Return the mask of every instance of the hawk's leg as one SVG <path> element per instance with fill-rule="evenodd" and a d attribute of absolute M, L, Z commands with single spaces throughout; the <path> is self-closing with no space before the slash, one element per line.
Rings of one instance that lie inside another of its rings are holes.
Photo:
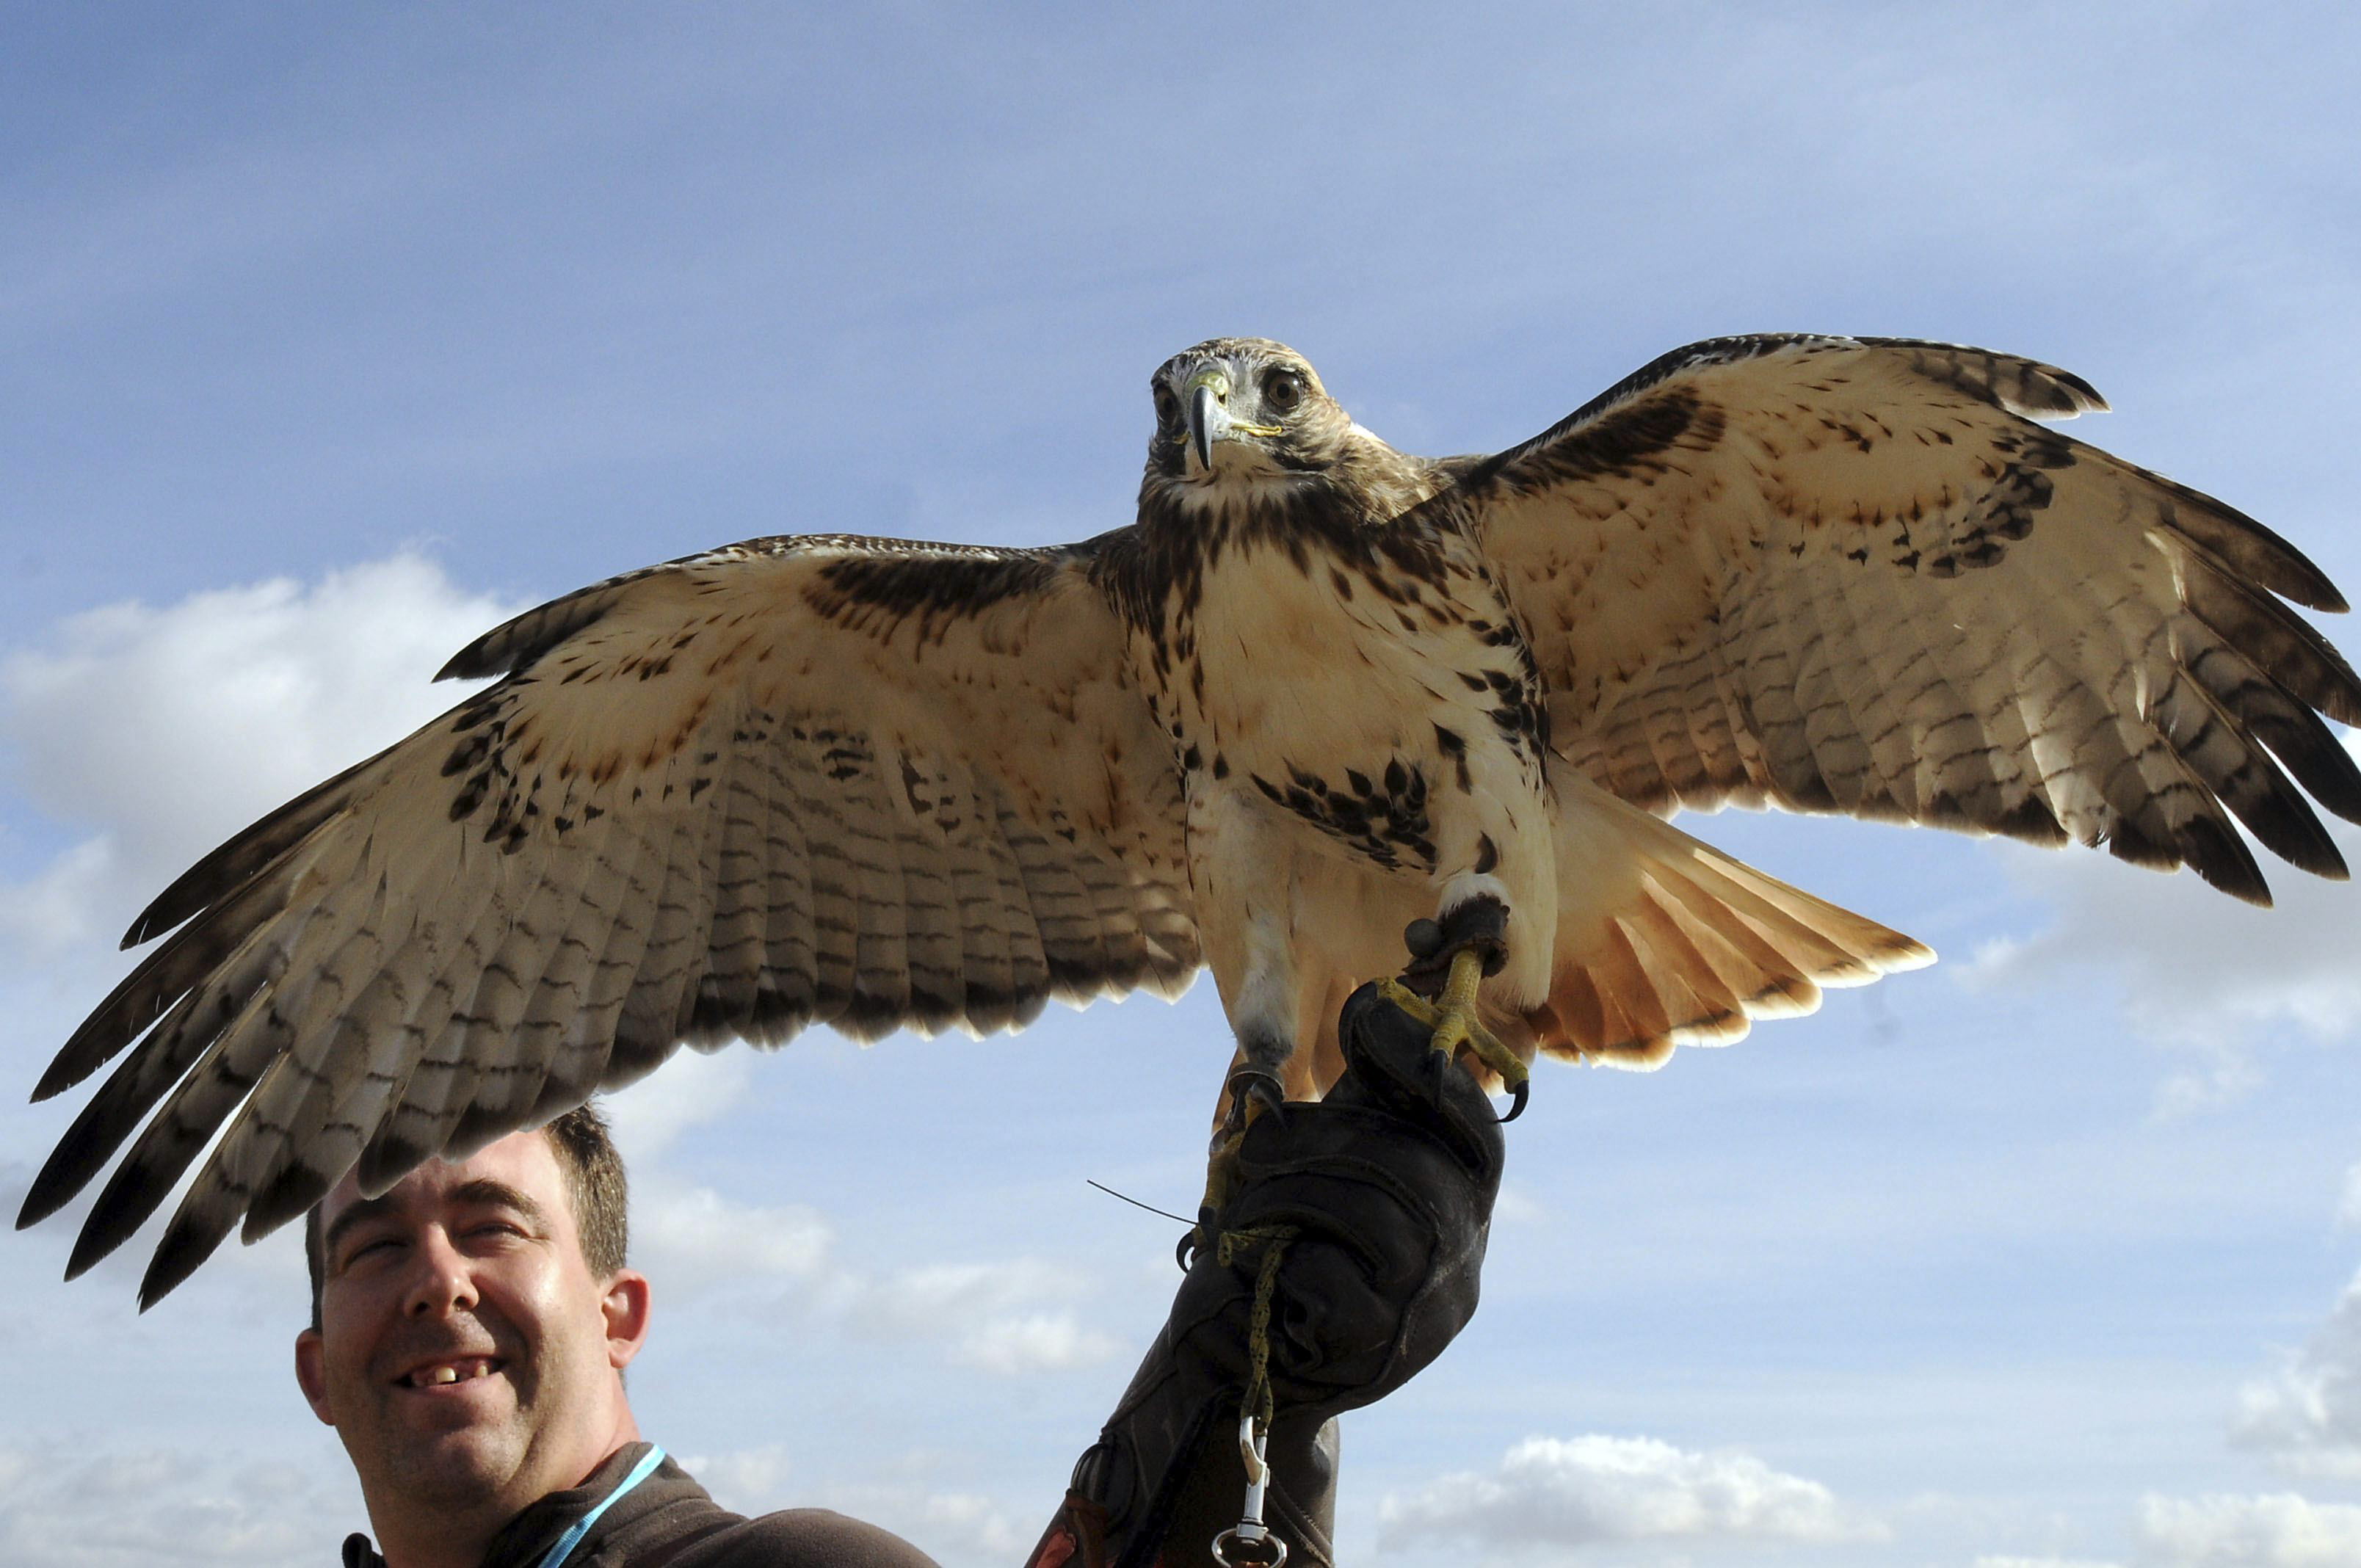
<path fill-rule="evenodd" d="M 1386 981 L 1381 989 L 1388 999 L 1433 1029 L 1433 1047 L 1453 1058 L 1463 1049 L 1497 1073 L 1514 1097 L 1509 1119 L 1521 1113 L 1529 1091 L 1529 1073 L 1523 1059 L 1480 1022 L 1476 1003 L 1482 979 L 1499 970 L 1506 961 L 1508 909 L 1496 898 L 1479 896 L 1451 911 L 1442 921 L 1414 920 L 1403 934 L 1413 959 L 1400 981 Z"/>
<path fill-rule="evenodd" d="M 1225 1089 L 1226 1104 L 1213 1135 L 1198 1233 L 1206 1234 L 1211 1217 L 1224 1205 L 1236 1183 L 1236 1151 L 1249 1124 L 1283 1104 L 1286 1065 L 1296 1051 L 1296 1030 L 1302 1002 L 1291 905 L 1295 875 L 1291 850 L 1259 809 L 1216 798 L 1202 836 L 1210 852 L 1191 875 L 1200 879 L 1200 898 L 1210 907 L 1237 906 L 1243 917 L 1209 927 L 1209 956 L 1223 984 L 1223 1002 L 1235 1030 L 1237 1049 Z"/>
<path fill-rule="evenodd" d="M 1206 1182 L 1195 1229 L 1180 1242 L 1176 1256 L 1185 1271 L 1192 1250 L 1212 1244 L 1215 1218 L 1238 1186 L 1238 1153 L 1247 1129 L 1264 1114 L 1284 1118 L 1284 1091 L 1279 1077 L 1249 1061 L 1234 1069 L 1226 1085 L 1229 1105 L 1213 1137 Z"/>

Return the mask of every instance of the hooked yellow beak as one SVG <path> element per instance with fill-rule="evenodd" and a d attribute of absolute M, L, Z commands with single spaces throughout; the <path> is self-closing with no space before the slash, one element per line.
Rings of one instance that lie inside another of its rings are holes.
<path fill-rule="evenodd" d="M 1183 397 L 1190 444 L 1202 468 L 1211 470 L 1213 444 L 1247 435 L 1269 437 L 1282 433 L 1279 426 L 1249 423 L 1233 419 L 1228 405 L 1233 387 L 1228 374 L 1217 367 L 1206 367 L 1191 377 L 1185 386 Z"/>

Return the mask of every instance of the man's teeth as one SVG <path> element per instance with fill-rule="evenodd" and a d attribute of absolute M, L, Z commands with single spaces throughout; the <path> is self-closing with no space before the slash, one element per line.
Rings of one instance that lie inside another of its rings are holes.
<path fill-rule="evenodd" d="M 460 1363 L 440 1365 L 412 1375 L 412 1386 L 423 1387 L 445 1385 L 487 1376 L 493 1370 L 493 1363 L 489 1359 L 481 1358 Z"/>

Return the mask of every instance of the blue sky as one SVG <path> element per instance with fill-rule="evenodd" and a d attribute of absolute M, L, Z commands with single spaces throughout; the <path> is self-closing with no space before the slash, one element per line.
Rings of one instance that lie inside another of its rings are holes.
<path fill-rule="evenodd" d="M 1016 543 L 1078 539 L 1128 520 L 1157 363 L 1216 333 L 1289 340 L 1363 422 L 1412 450 L 1493 449 L 1532 433 L 1664 348 L 1724 331 L 1810 329 L 1949 338 L 2040 356 L 2090 378 L 2119 410 L 2074 432 L 2247 509 L 2361 589 L 2351 506 L 2360 230 L 2349 71 L 2361 27 L 2335 6 L 1237 7 L 990 11 L 911 4 L 871 8 L 0 9 L 0 1046 L 23 1087 L 123 965 L 112 938 L 162 882 L 229 829 L 445 706 L 424 677 L 496 616 L 618 570 L 757 533 L 847 530 Z M 1947 960 L 1648 1075 L 1547 1071 L 1517 1133 L 1482 1314 L 1443 1364 L 1347 1429 L 1344 1535 L 1356 1560 L 1405 1561 L 1444 1541 L 1477 1563 L 2292 1565 L 2361 1558 L 2361 1102 L 2356 892 L 2279 871 L 2270 915 L 2112 863 L 1878 828 L 1725 814 L 1689 828 L 1935 945 Z M 1163 1310 L 1171 1232 L 1083 1182 L 1185 1209 L 1225 1036 L 1208 984 L 1182 1002 L 1059 1012 L 1022 1036 L 851 1047 L 830 1036 L 678 1062 L 620 1101 L 661 1322 L 634 1388 L 644 1422 L 740 1507 L 820 1501 L 891 1522 L 952 1563 L 1009 1561 L 1032 1537 Z M 30 1564 L 320 1561 L 358 1513 L 338 1452 L 294 1396 L 301 1258 L 280 1235 L 136 1316 L 128 1260 L 59 1285 L 69 1225 L 7 1238 L 20 1362 L 0 1422 L 0 1557 Z M 12 1207 L 71 1109 L 0 1108 L 0 1198 Z"/>

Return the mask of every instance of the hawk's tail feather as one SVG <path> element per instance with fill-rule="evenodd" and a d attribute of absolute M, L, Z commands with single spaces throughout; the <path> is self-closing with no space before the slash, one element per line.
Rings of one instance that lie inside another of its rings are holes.
<path fill-rule="evenodd" d="M 1659 1066 L 1677 1045 L 1727 1044 L 1745 1036 L 1754 1019 L 1806 1014 L 1817 1008 L 1822 988 L 1867 984 L 1883 974 L 1931 963 L 1932 950 L 1899 932 L 1795 888 L 1584 784 L 1558 784 L 1560 883 L 1568 895 L 1560 914 L 1549 995 L 1521 1020 L 1535 1047 L 1553 1055 L 1639 1068 Z"/>

